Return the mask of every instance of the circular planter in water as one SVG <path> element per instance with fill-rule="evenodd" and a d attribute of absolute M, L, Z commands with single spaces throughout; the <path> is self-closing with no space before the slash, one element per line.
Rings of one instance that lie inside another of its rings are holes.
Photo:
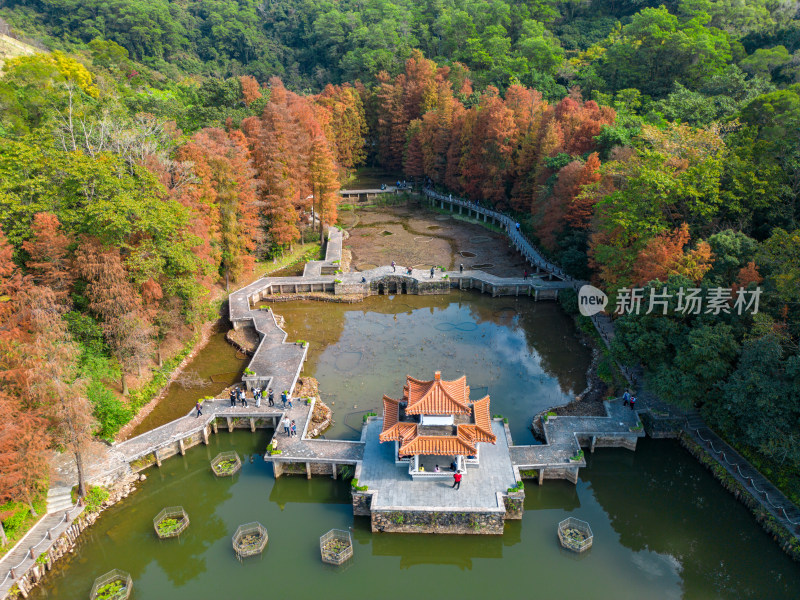
<path fill-rule="evenodd" d="M 320 537 L 320 546 L 322 561 L 334 565 L 341 565 L 353 556 L 352 540 L 349 531 L 333 529 Z"/>
<path fill-rule="evenodd" d="M 232 539 L 233 549 L 239 559 L 257 555 L 263 551 L 268 542 L 268 533 L 266 528 L 258 522 L 253 522 L 239 526 Z"/>
<path fill-rule="evenodd" d="M 588 523 L 578 519 L 571 517 L 560 522 L 558 526 L 558 535 L 560 543 L 563 547 L 578 553 L 586 551 L 592 546 L 593 540 L 593 533 Z"/>
<path fill-rule="evenodd" d="M 125 600 L 130 597 L 133 589 L 133 583 L 130 574 L 119 569 L 115 569 L 97 578 L 94 583 L 90 595 L 90 600 Z"/>
<path fill-rule="evenodd" d="M 176 507 L 167 507 L 162 510 L 158 514 L 153 520 L 155 530 L 159 538 L 162 539 L 177 537 L 189 526 L 189 517 L 183 507 L 178 506 Z"/>
<path fill-rule="evenodd" d="M 227 451 L 219 454 L 212 459 L 211 464 L 212 470 L 217 477 L 230 477 L 241 469 L 241 459 L 235 451 Z"/>

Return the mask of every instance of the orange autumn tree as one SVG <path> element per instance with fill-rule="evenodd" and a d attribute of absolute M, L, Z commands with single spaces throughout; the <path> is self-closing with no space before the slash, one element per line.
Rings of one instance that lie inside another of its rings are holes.
<path fill-rule="evenodd" d="M 643 285 L 655 279 L 665 283 L 670 275 L 680 275 L 698 284 L 713 265 L 713 256 L 710 246 L 707 242 L 700 242 L 694 250 L 684 250 L 690 239 L 688 224 L 684 223 L 672 231 L 661 234 L 649 240 L 644 248 L 639 251 L 633 266 L 633 279 L 636 284 Z"/>
<path fill-rule="evenodd" d="M 320 237 L 323 237 L 323 223 L 335 223 L 337 219 L 337 209 L 340 197 L 338 193 L 339 189 L 339 182 L 337 176 L 337 169 L 333 154 L 326 139 L 322 135 L 318 135 L 312 143 L 309 167 L 314 205 L 316 206 L 316 215 L 319 220 Z"/>
<path fill-rule="evenodd" d="M 31 227 L 32 235 L 30 240 L 23 242 L 22 247 L 29 257 L 26 265 L 35 283 L 49 287 L 56 296 L 59 303 L 64 304 L 69 301 L 69 294 L 74 278 L 70 260 L 68 255 L 69 239 L 61 230 L 59 220 L 54 214 L 44 212 L 35 214 Z"/>

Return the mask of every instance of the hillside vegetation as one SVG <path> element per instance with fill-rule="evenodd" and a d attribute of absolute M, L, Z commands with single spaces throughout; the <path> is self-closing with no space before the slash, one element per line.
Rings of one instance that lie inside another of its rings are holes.
<path fill-rule="evenodd" d="M 248 276 L 256 263 L 318 236 L 309 213 L 335 223 L 339 187 L 356 167 L 367 164 L 393 170 L 513 214 L 548 255 L 577 277 L 590 279 L 612 297 L 611 309 L 634 288 L 643 288 L 640 314 L 619 314 L 613 352 L 621 362 L 643 365 L 653 388 L 667 401 L 700 407 L 709 422 L 796 498 L 800 463 L 800 228 L 800 22 L 794 4 L 762 0 L 684 0 L 663 4 L 644 1 L 314 0 L 168 2 L 164 0 L 5 0 L 0 12 L 15 36 L 38 40 L 53 52 L 8 59 L 0 83 L 0 348 L 3 357 L 0 402 L 9 426 L 0 441 L 0 500 L 33 504 L 46 485 L 45 448 L 59 448 L 79 454 L 91 436 L 112 437 L 146 400 L 203 321 L 215 315 L 210 289 Z M 716 300 L 696 311 L 686 308 L 689 293 Z M 651 293 L 667 306 L 645 314 Z M 761 289 L 758 306 L 736 304 Z"/>

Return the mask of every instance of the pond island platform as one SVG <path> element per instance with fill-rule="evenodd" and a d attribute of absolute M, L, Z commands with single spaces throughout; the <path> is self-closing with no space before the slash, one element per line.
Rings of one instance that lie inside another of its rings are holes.
<path fill-rule="evenodd" d="M 313 439 L 308 436 L 308 422 L 302 424 L 303 434 L 291 438 L 277 429 L 264 460 L 272 463 L 276 477 L 301 474 L 310 478 L 315 475 L 341 476 L 346 470 L 354 476 L 351 487 L 354 515 L 370 517 L 372 532 L 469 534 L 498 535 L 503 534 L 505 519 L 522 519 L 525 497 L 523 479 L 536 479 L 540 485 L 545 479 L 566 479 L 576 484 L 579 469 L 586 465 L 581 444 L 593 452 L 595 447 L 619 446 L 634 450 L 638 439 L 645 435 L 637 413 L 621 406 L 620 401 L 606 402 L 607 417 L 552 417 L 543 426 L 547 444 L 514 446 L 508 426 L 502 418 L 489 418 L 489 396 L 472 402 L 464 378 L 445 382 L 437 371 L 432 381 L 419 381 L 409 376 L 402 401 L 384 397 L 384 415 L 366 418 L 359 441 Z M 313 414 L 315 398 L 309 408 L 291 418 Z M 460 396 L 452 391 L 459 384 L 466 390 Z M 454 486 L 456 472 L 462 476 L 457 490 Z"/>

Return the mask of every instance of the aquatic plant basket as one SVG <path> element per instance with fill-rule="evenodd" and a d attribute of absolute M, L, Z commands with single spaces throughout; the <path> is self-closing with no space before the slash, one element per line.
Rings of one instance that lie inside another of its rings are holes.
<path fill-rule="evenodd" d="M 232 538 L 232 543 L 234 551 L 240 560 L 244 558 L 257 555 L 262 553 L 268 542 L 268 533 L 266 528 L 258 522 L 252 522 L 239 526 Z"/>
<path fill-rule="evenodd" d="M 227 451 L 219 454 L 211 460 L 211 466 L 212 470 L 217 477 L 230 477 L 240 470 L 242 465 L 239 455 L 234 451 Z"/>
<path fill-rule="evenodd" d="M 560 543 L 565 548 L 580 553 L 586 551 L 592 546 L 593 540 L 593 534 L 589 524 L 590 523 L 571 517 L 560 522 L 558 526 L 558 535 Z"/>
<path fill-rule="evenodd" d="M 342 565 L 353 556 L 352 538 L 349 531 L 333 529 L 320 537 L 320 543 L 321 557 L 323 562 L 335 565 Z"/>
<path fill-rule="evenodd" d="M 188 515 L 181 505 L 176 507 L 167 507 L 162 510 L 158 514 L 153 520 L 155 530 L 159 538 L 163 539 L 177 537 L 188 527 L 190 523 Z"/>
<path fill-rule="evenodd" d="M 130 597 L 133 589 L 133 582 L 130 574 L 118 569 L 114 569 L 97 578 L 94 583 L 90 595 L 90 600 L 125 600 Z"/>

